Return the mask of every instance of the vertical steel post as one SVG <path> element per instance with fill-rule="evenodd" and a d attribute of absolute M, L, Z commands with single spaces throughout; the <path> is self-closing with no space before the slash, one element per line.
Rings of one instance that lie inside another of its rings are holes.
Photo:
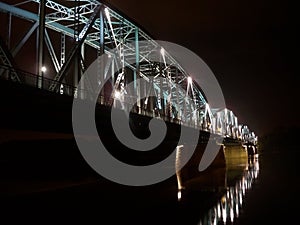
<path fill-rule="evenodd" d="M 62 67 L 65 62 L 65 34 L 63 33 L 61 33 L 61 45 L 60 54 L 61 52 L 60 57 L 60 67 Z"/>
<path fill-rule="evenodd" d="M 149 89 L 148 93 L 149 91 L 148 103 L 149 107 L 147 108 L 151 111 L 152 109 L 153 117 L 155 117 L 155 113 L 154 98 L 152 95 L 155 93 L 152 92 L 152 88 L 154 91 L 153 77 L 151 76 L 149 77 L 150 81 Z"/>
<path fill-rule="evenodd" d="M 102 55 L 103 53 L 104 55 L 104 11 L 103 13 L 104 9 L 105 8 L 101 7 L 99 15 L 99 24 L 100 22 L 99 27 L 100 28 L 99 31 L 100 32 L 99 35 L 100 35 L 99 40 L 99 49 L 98 56 Z"/>
<path fill-rule="evenodd" d="M 104 7 L 101 7 L 99 15 L 99 29 L 99 44 L 98 57 L 102 56 L 104 53 Z M 99 73 L 99 78 L 102 85 L 104 81 L 104 66 L 105 66 L 103 61 L 102 59 L 99 63 L 99 69 L 98 67 Z M 103 87 L 100 93 L 100 104 L 104 104 L 104 87 Z"/>
<path fill-rule="evenodd" d="M 11 39 L 11 29 L 12 15 L 13 14 L 9 13 L 8 18 L 8 32 L 7 41 L 7 45 L 8 49 L 10 49 Z"/>
<path fill-rule="evenodd" d="M 11 27 L 12 15 L 10 12 L 8 15 L 8 32 L 7 39 L 6 43 L 7 41 L 7 46 L 8 50 L 10 50 L 11 40 Z M 8 78 L 10 78 L 10 71 L 8 70 L 4 73 L 7 75 L 4 75 Z M 2 75 L 3 71 L 1 68 L 0 72 L 0 76 Z"/>
<path fill-rule="evenodd" d="M 161 65 L 160 67 L 160 74 L 159 78 L 160 88 L 159 97 L 160 99 L 161 113 L 163 117 L 165 113 L 164 110 L 164 103 L 163 88 L 163 80 L 161 72 Z"/>
<path fill-rule="evenodd" d="M 77 87 L 77 97 L 78 95 L 78 84 L 80 77 L 80 70 L 81 72 L 80 65 L 80 59 L 81 51 L 80 53 L 81 48 L 78 48 L 74 58 L 74 70 L 73 85 L 76 89 Z M 75 0 L 75 6 L 74 25 L 74 35 L 75 45 L 78 45 L 80 40 L 79 39 L 79 12 L 80 0 Z"/>
<path fill-rule="evenodd" d="M 181 112 L 180 105 L 179 92 L 178 88 L 179 86 L 178 81 L 179 83 L 178 76 L 178 70 L 177 68 L 175 69 L 176 81 L 175 80 L 176 87 L 175 85 L 176 89 L 176 98 L 177 114 L 177 119 L 180 120 L 181 118 Z"/>
<path fill-rule="evenodd" d="M 79 83 L 81 84 L 80 87 L 77 88 L 80 89 L 80 95 L 79 95 L 81 99 L 84 99 L 85 97 L 85 91 L 87 90 L 84 90 L 84 79 Z M 82 56 L 79 58 L 79 62 L 81 66 L 81 60 L 83 61 L 85 58 L 85 46 L 84 41 L 81 46 L 80 56 Z M 79 71 L 80 75 L 79 79 L 81 78 L 83 71 L 81 70 Z"/>
<path fill-rule="evenodd" d="M 140 82 L 136 80 L 139 79 L 140 72 L 140 68 L 139 61 L 140 61 L 139 56 L 139 28 L 135 28 L 135 52 L 136 70 L 134 72 L 134 91 L 137 97 L 138 101 L 137 100 L 138 113 L 141 113 L 141 107 L 140 94 L 141 89 L 140 86 Z"/>
<path fill-rule="evenodd" d="M 45 0 L 40 0 L 39 9 L 39 24 L 38 43 L 38 72 L 37 87 L 39 88 L 43 88 L 43 77 L 44 75 L 42 69 L 41 69 L 44 63 L 44 44 L 45 18 Z"/>
<path fill-rule="evenodd" d="M 184 97 L 183 104 L 183 113 L 182 118 L 184 118 L 184 122 L 187 123 L 187 108 L 186 104 L 187 96 L 187 92 Z"/>
<path fill-rule="evenodd" d="M 192 101 L 191 103 L 189 99 L 189 102 L 188 107 L 190 115 L 189 116 L 189 124 L 191 127 L 193 122 L 193 118 L 192 105 L 191 107 L 192 103 Z"/>
<path fill-rule="evenodd" d="M 113 59 L 111 66 L 111 73 L 112 87 L 111 97 L 113 102 L 113 107 L 116 107 L 116 101 L 115 103 L 114 98 L 113 93 L 114 95 L 113 89 L 115 81 L 115 64 Z M 110 57 L 112 57 L 111 55 Z"/>
<path fill-rule="evenodd" d="M 173 120 L 172 116 L 173 112 L 172 105 L 173 107 L 172 102 L 172 85 L 169 81 L 168 83 L 169 89 L 169 95 L 167 99 L 167 101 L 170 101 L 166 103 L 168 104 L 167 105 L 170 107 L 166 110 L 168 110 L 168 117 L 169 121 L 172 121 Z M 170 78 L 171 79 L 169 75 L 169 70 L 168 72 L 168 78 Z"/>
<path fill-rule="evenodd" d="M 162 64 L 162 54 L 160 54 L 159 69 L 159 79 L 160 87 L 159 85 L 160 91 L 159 98 L 160 98 L 161 114 L 164 118 L 165 114 L 164 101 L 163 84 L 163 79 Z"/>
<path fill-rule="evenodd" d="M 61 40 L 60 45 L 61 43 L 60 50 L 60 69 L 62 68 L 65 62 L 65 52 L 66 48 L 65 43 L 65 34 L 63 33 L 61 33 Z M 64 91 L 64 86 L 62 83 L 60 86 L 60 91 L 61 89 L 60 93 L 63 94 L 65 90 Z M 72 92 L 73 94 L 73 90 L 70 90 L 68 87 L 67 93 L 70 95 Z M 64 84 L 65 80 L 64 78 L 63 82 Z"/>

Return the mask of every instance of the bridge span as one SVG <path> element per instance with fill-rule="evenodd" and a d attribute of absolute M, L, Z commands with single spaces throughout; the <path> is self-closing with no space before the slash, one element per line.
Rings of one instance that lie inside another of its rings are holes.
<path fill-rule="evenodd" d="M 78 98 L 87 98 L 89 90 L 83 90 L 79 85 L 79 80 L 93 62 L 100 56 L 106 54 L 110 63 L 101 65 L 110 77 L 99 95 L 98 103 L 127 110 L 126 99 L 136 95 L 138 100 L 134 110 L 137 114 L 160 118 L 176 123 L 184 125 L 245 143 L 257 144 L 257 137 L 246 124 L 241 124 L 234 112 L 226 108 L 214 108 L 207 99 L 201 87 L 186 70 L 174 57 L 137 24 L 109 5 L 95 0 L 77 0 L 69 1 L 37 0 L 17 1 L 0 1 L 0 13 L 2 24 L 0 44 L 0 78 L 9 80 L 64 95 L 69 95 Z M 134 93 L 128 93 L 125 87 L 129 82 L 133 83 Z M 148 85 L 141 85 L 138 79 L 143 79 Z M 151 97 L 140 99 L 139 96 L 149 95 L 151 92 Z M 153 59 L 153 54 L 158 54 L 159 61 Z M 104 82 L 101 78 L 98 82 Z"/>

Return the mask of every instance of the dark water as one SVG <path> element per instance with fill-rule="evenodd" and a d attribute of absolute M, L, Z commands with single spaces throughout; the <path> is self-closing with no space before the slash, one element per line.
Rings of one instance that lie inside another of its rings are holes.
<path fill-rule="evenodd" d="M 260 170 L 259 165 L 259 159 L 258 154 L 249 160 L 244 164 L 233 164 L 230 169 L 227 169 L 227 190 L 217 201 L 201 218 L 198 224 L 204 225 L 209 224 L 231 224 L 235 222 L 242 212 L 246 197 L 249 191 L 250 190 L 254 189 L 258 181 L 259 177 Z M 228 178 L 233 174 L 237 175 L 230 180 Z"/>
<path fill-rule="evenodd" d="M 14 196 L 6 196 L 1 198 L 0 224 L 82 224 L 180 224 L 193 225 L 216 224 L 298 224 L 299 198 L 299 169 L 297 163 L 300 155 L 297 151 L 263 153 L 249 161 L 241 160 L 233 161 L 228 165 L 224 174 L 226 182 L 224 188 L 216 192 L 206 191 L 192 191 L 187 194 L 183 189 L 179 202 L 176 187 L 165 187 L 167 183 L 141 188 L 137 188 L 107 184 L 101 180 L 88 179 L 83 182 L 75 179 L 68 182 L 73 184 L 32 193 L 27 193 Z"/>
<path fill-rule="evenodd" d="M 300 189 L 299 174 L 299 161 L 300 153 L 297 149 L 291 150 L 288 148 L 277 151 L 268 151 L 260 153 L 258 157 L 248 164 L 244 171 L 242 179 L 237 179 L 234 185 L 228 185 L 228 189 L 226 195 L 213 207 L 202 218 L 198 224 L 235 224 L 239 225 L 250 224 L 299 224 L 299 203 L 300 199 L 299 194 Z"/>
<path fill-rule="evenodd" d="M 299 174 L 299 160 L 300 154 L 299 149 L 290 149 L 287 147 L 281 149 L 278 151 L 271 151 L 260 154 L 259 161 L 260 171 L 259 178 L 254 187 L 246 194 L 244 204 L 240 218 L 237 219 L 236 224 L 299 224 L 299 203 L 300 199 L 299 194 L 300 189 Z"/>

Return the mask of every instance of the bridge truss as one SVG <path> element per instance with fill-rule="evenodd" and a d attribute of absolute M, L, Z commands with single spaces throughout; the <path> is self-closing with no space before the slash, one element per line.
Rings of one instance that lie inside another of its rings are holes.
<path fill-rule="evenodd" d="M 21 1 L 0 1 L 1 20 L 6 22 L 7 32 L 1 33 L 0 60 L 1 60 L 0 77 L 27 84 L 58 93 L 77 96 L 78 84 L 81 76 L 96 58 L 105 53 L 110 54 L 112 61 L 107 70 L 112 74 L 108 87 L 100 93 L 99 104 L 109 104 L 116 106 L 114 102 L 123 95 L 130 95 L 124 89 L 125 84 L 133 80 L 135 94 L 140 95 L 151 92 L 155 94 L 156 98 L 146 99 L 137 102 L 137 113 L 161 118 L 209 132 L 244 141 L 256 142 L 257 138 L 253 132 L 246 126 L 238 123 L 238 119 L 233 112 L 227 109 L 211 109 L 199 85 L 195 83 L 179 63 L 145 32 L 123 15 L 105 4 L 95 0 L 72 0 L 68 1 L 36 0 Z M 34 61 L 36 68 L 34 73 L 38 75 L 34 79 L 18 75 L 14 60 L 18 54 L 22 55 L 22 49 L 34 36 L 36 40 Z M 25 31 L 23 36 L 13 43 L 11 43 L 19 29 L 14 21 L 24 21 L 29 28 Z M 154 62 L 151 57 L 151 53 L 158 50 L 159 49 L 161 62 Z M 140 85 L 136 78 L 141 78 L 150 84 L 145 87 Z M 138 45 L 142 41 L 147 41 L 146 45 Z M 45 65 L 51 73 L 46 73 Z M 112 49 L 118 50 L 111 55 Z M 121 60 L 121 66 L 115 59 Z M 4 68 L 10 68 L 10 74 Z"/>

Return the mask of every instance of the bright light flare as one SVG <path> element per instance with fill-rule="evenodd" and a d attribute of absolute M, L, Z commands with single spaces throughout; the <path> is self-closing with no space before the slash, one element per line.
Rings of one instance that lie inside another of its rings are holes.
<path fill-rule="evenodd" d="M 188 79 L 188 83 L 191 84 L 192 84 L 192 80 L 193 81 L 191 77 L 186 78 Z"/>
<path fill-rule="evenodd" d="M 232 223 L 234 219 L 234 212 L 232 206 L 230 209 L 230 219 Z"/>
<path fill-rule="evenodd" d="M 182 197 L 182 195 L 181 190 L 178 190 L 177 195 L 178 201 L 180 201 Z"/>
<path fill-rule="evenodd" d="M 104 9 L 105 13 L 105 14 L 108 20 L 110 21 L 110 16 L 109 12 L 107 8 Z"/>
<path fill-rule="evenodd" d="M 160 52 L 162 56 L 165 66 L 166 68 L 167 66 L 165 56 L 165 52 L 164 48 L 161 48 Z"/>
<path fill-rule="evenodd" d="M 44 65 L 43 67 L 42 65 L 41 70 L 43 73 L 47 71 L 47 69 Z"/>
<path fill-rule="evenodd" d="M 120 91 L 115 91 L 114 96 L 116 99 L 120 99 L 121 95 Z"/>

